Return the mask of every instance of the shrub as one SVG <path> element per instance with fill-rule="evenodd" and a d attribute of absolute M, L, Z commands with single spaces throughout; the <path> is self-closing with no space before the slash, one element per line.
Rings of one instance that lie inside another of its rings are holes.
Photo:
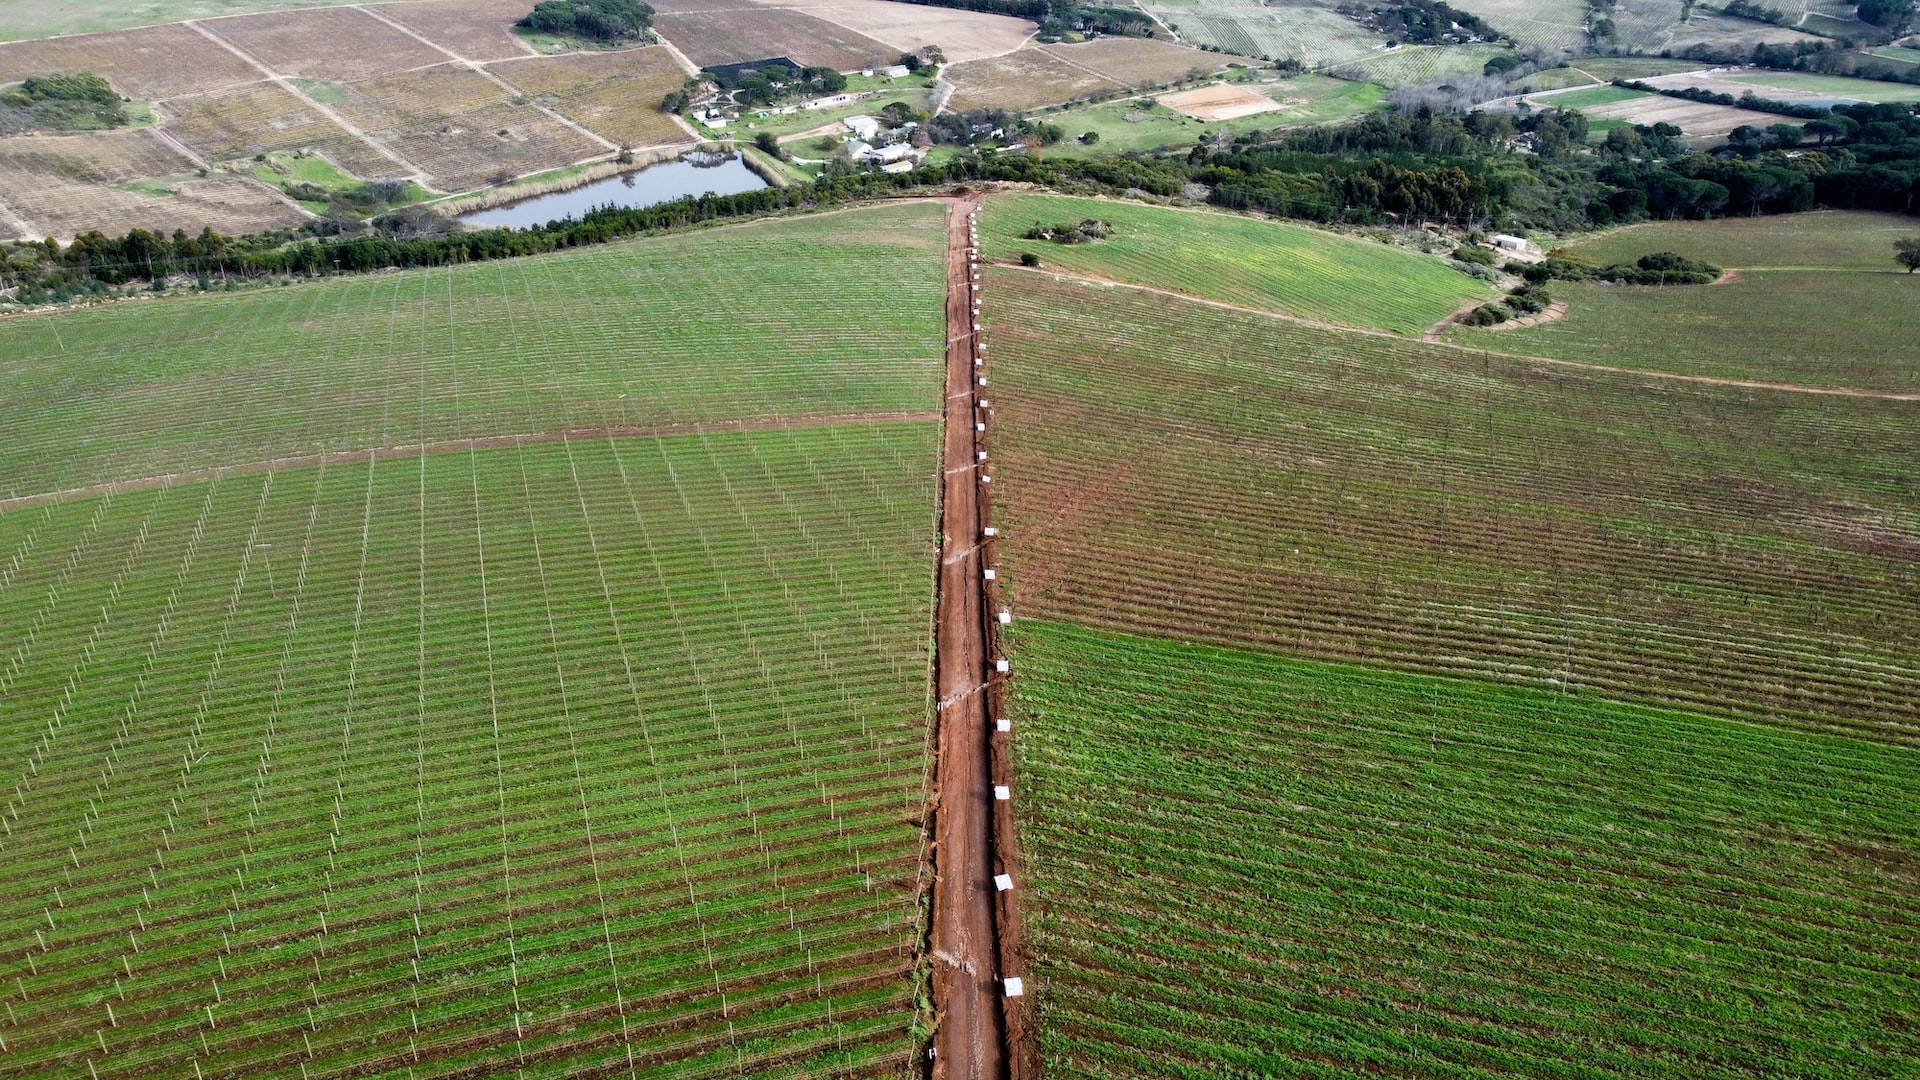
<path fill-rule="evenodd" d="M 1019 261 L 1023 267 L 1037 268 L 1041 265 L 1041 261 L 1035 252 L 1028 251 L 1021 253 Z"/>
<path fill-rule="evenodd" d="M 1459 321 L 1464 325 L 1478 327 L 1495 325 L 1507 322 L 1510 316 L 1504 308 L 1489 304 L 1480 306 Z"/>

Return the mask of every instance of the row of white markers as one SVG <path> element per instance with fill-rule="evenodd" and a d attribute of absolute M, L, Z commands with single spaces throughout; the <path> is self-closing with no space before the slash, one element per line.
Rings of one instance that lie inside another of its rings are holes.
<path fill-rule="evenodd" d="M 983 368 L 984 343 L 978 338 L 983 328 L 979 321 L 981 308 L 978 260 L 978 240 L 975 211 L 969 214 L 969 263 L 972 322 L 972 330 L 975 336 L 975 369 Z M 1003 979 L 1005 996 L 1009 998 L 1019 997 L 1024 993 L 1023 979 L 1017 976 L 1008 976 Z M 1014 886 L 1012 875 L 1004 873 L 994 876 L 996 892 L 1009 892 Z M 980 467 L 980 484 L 991 484 L 991 477 L 985 472 L 986 450 L 977 450 L 976 464 Z M 1001 802 L 1010 801 L 1011 794 L 1009 786 L 997 783 L 994 787 L 994 799 Z M 1003 675 L 1010 672 L 1010 662 L 1003 658 L 995 661 L 995 672 Z M 1013 621 L 1010 610 L 1003 609 L 998 614 L 999 625 L 1008 625 Z M 996 720 L 997 731 L 1004 733 L 1011 731 L 1010 719 L 1000 718 Z M 999 530 L 990 526 L 981 530 L 986 538 L 996 538 Z M 983 571 L 985 581 L 995 581 L 996 571 L 989 567 Z M 988 387 L 988 378 L 982 373 L 976 376 L 978 388 Z M 984 398 L 977 403 L 982 415 L 991 406 Z M 987 430 L 984 421 L 976 418 L 976 434 Z"/>

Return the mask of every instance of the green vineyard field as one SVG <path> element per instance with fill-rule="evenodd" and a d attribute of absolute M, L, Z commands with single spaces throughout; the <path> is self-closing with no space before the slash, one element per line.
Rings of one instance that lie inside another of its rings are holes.
<path fill-rule="evenodd" d="M 935 424 L 921 423 L 573 442 L 242 476 L 0 514 L 0 548 L 14 554 L 0 599 L 4 644 L 7 893 L 0 901 L 7 1069 L 84 1075 L 449 1074 L 474 1066 L 553 1076 L 612 1063 L 644 1074 L 715 1075 L 793 1067 L 891 1068 L 905 1053 L 923 758 Z"/>
<path fill-rule="evenodd" d="M 913 1050 L 913 944 L 918 936 L 942 325 L 941 207 L 898 206 L 653 238 L 556 256 L 124 304 L 0 323 L 0 495 L 0 631 L 0 864 L 0 1074 L 86 1077 L 737 1075 L 894 1075 Z"/>
<path fill-rule="evenodd" d="M 1920 734 L 1920 675 L 1911 644 L 1920 638 L 1920 507 L 1911 484 L 1915 403 L 1774 393 L 1542 366 L 1527 361 L 1291 324 L 1148 293 L 1067 283 L 1000 268 L 985 275 L 998 512 L 1011 537 L 1005 576 L 1023 613 L 1108 628 L 1557 687 L 1579 696 L 1632 699 L 1846 730 L 1911 744 Z"/>
<path fill-rule="evenodd" d="M 1492 295 L 1488 288 L 1433 257 L 1301 226 L 1213 212 L 1174 210 L 1116 201 L 1022 194 L 989 200 L 979 218 L 983 258 L 1014 261 L 1023 251 L 1038 254 L 1045 268 L 1162 288 L 1212 300 L 1275 311 L 1301 318 L 1418 334 L 1472 298 Z M 1074 245 L 1022 239 L 1031 226 L 1076 225 L 1084 219 L 1104 219 L 1114 227 L 1111 239 Z"/>
<path fill-rule="evenodd" d="M 0 499 L 114 480 L 178 473 L 289 456 L 505 434 L 931 409 L 939 402 L 941 320 L 940 207 L 904 205 L 689 233 L 548 256 L 401 274 L 356 276 L 291 288 L 113 305 L 83 317 L 39 316 L 0 322 Z"/>
<path fill-rule="evenodd" d="M 1910 910 L 1920 832 L 1910 808 L 1920 771 L 1911 750 L 1525 689 L 1320 664 L 1021 620 L 1016 631 L 1019 678 L 1014 708 L 1029 933 L 1047 1074 L 1052 1077 L 1355 1077 L 1899 1077 L 1920 1053 L 1920 943 Z"/>

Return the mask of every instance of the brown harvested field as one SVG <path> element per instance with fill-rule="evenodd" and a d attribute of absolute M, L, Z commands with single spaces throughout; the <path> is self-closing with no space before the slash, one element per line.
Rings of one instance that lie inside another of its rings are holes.
<path fill-rule="evenodd" d="M 1623 120 L 1642 125 L 1664 122 L 1677 125 L 1688 139 L 1699 140 L 1719 138 L 1740 125 L 1751 125 L 1763 128 L 1782 119 L 1776 115 L 1726 106 L 1698 103 L 1662 96 L 1649 96 L 1580 109 L 1590 117 Z"/>
<path fill-rule="evenodd" d="M 727 64 L 784 55 L 806 66 L 829 66 L 841 71 L 855 70 L 877 62 L 891 62 L 901 50 L 841 26 L 801 12 L 776 8 L 757 8 L 752 10 L 664 13 L 655 17 L 655 28 L 700 67 Z"/>
<path fill-rule="evenodd" d="M 261 79 L 258 70 L 186 26 L 174 24 L 101 34 L 0 44 L 0 84 L 17 82 L 30 75 L 54 72 L 90 71 L 107 79 L 121 94 L 139 100 L 150 101 L 203 92 Z"/>
<path fill-rule="evenodd" d="M 483 75 L 465 67 L 450 64 L 420 71 L 381 75 L 340 88 L 342 98 L 332 106 L 349 121 L 377 137 L 414 128 L 442 124 L 464 114 L 510 103 L 514 95 Z"/>
<path fill-rule="evenodd" d="M 1240 86 L 1217 84 L 1178 93 L 1159 96 L 1156 100 L 1167 107 L 1204 121 L 1224 121 L 1276 110 L 1282 107 L 1272 99 Z"/>
<path fill-rule="evenodd" d="M 336 81 L 351 81 L 383 73 L 406 70 L 448 61 L 448 55 L 363 11 L 349 7 L 333 7 L 224 18 L 198 23 L 281 74 Z"/>
<path fill-rule="evenodd" d="M 66 239 L 94 228 L 113 235 L 138 227 L 169 231 L 179 227 L 195 233 L 204 226 L 232 236 L 297 223 L 304 215 L 258 184 L 235 177 L 194 178 L 192 163 L 145 130 L 60 136 L 23 136 L 0 140 L 0 190 L 8 207 L 37 235 Z M 148 190 L 134 190 L 124 185 L 146 180 Z M 19 231 L 5 226 L 0 216 L 0 229 L 9 234 Z M 164 184 L 152 183 L 153 178 L 169 178 Z"/>
<path fill-rule="evenodd" d="M 1148 39 L 1108 36 L 1084 43 L 1044 46 L 1042 51 L 1136 89 L 1169 84 L 1220 70 L 1226 65 L 1226 57 L 1186 46 Z"/>
<path fill-rule="evenodd" d="M 567 165 L 605 153 L 604 147 L 529 106 L 501 105 L 454 117 L 440 125 L 411 130 L 385 140 L 391 148 L 426 171 L 438 189 L 461 192 L 486 186 L 502 176 L 511 177 Z"/>
<path fill-rule="evenodd" d="M 418 71 L 379 76 L 343 87 L 344 98 L 334 106 L 347 119 L 420 168 L 435 188 L 457 192 L 487 185 L 499 173 L 513 175 L 562 166 L 606 152 L 606 148 L 526 104 L 514 104 L 514 95 L 478 72 L 451 64 Z"/>
<path fill-rule="evenodd" d="M 658 104 L 666 94 L 680 87 L 686 74 L 668 50 L 657 46 L 609 52 L 582 52 L 492 64 L 488 70 L 527 92 L 535 101 L 617 143 L 639 147 L 689 141 L 690 137 Z"/>
<path fill-rule="evenodd" d="M 375 5 L 368 8 L 407 27 L 465 59 L 482 62 L 535 54 L 534 50 L 510 30 L 512 23 L 530 10 L 531 5 L 524 0 L 426 0 Z"/>
<path fill-rule="evenodd" d="M 1007 53 L 1022 46 L 1036 28 L 1032 22 L 1018 18 L 886 0 L 794 0 L 780 5 L 805 12 L 871 37 L 890 46 L 895 53 L 937 44 L 952 64 Z"/>
<path fill-rule="evenodd" d="M 1003 56 L 952 65 L 945 72 L 956 88 L 948 104 L 955 110 L 989 108 L 1020 110 L 1061 104 L 1098 95 L 1122 93 L 1127 89 L 1122 83 L 1070 64 L 1044 49 L 1023 49 Z"/>
<path fill-rule="evenodd" d="M 251 156 L 258 153 L 329 143 L 351 137 L 345 130 L 276 83 L 260 82 L 211 93 L 176 99 L 161 107 L 160 114 L 166 132 L 205 158 L 215 163 Z"/>

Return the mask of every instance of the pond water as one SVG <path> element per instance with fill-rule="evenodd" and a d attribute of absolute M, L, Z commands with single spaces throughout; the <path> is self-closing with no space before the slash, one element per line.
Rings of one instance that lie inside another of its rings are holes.
<path fill-rule="evenodd" d="M 572 215 L 575 219 L 594 209 L 608 204 L 636 208 L 707 193 L 735 194 L 767 187 L 767 181 L 747 167 L 740 155 L 690 154 L 679 160 L 660 163 L 564 191 L 552 193 L 461 216 L 458 220 L 471 226 L 526 228 Z"/>

